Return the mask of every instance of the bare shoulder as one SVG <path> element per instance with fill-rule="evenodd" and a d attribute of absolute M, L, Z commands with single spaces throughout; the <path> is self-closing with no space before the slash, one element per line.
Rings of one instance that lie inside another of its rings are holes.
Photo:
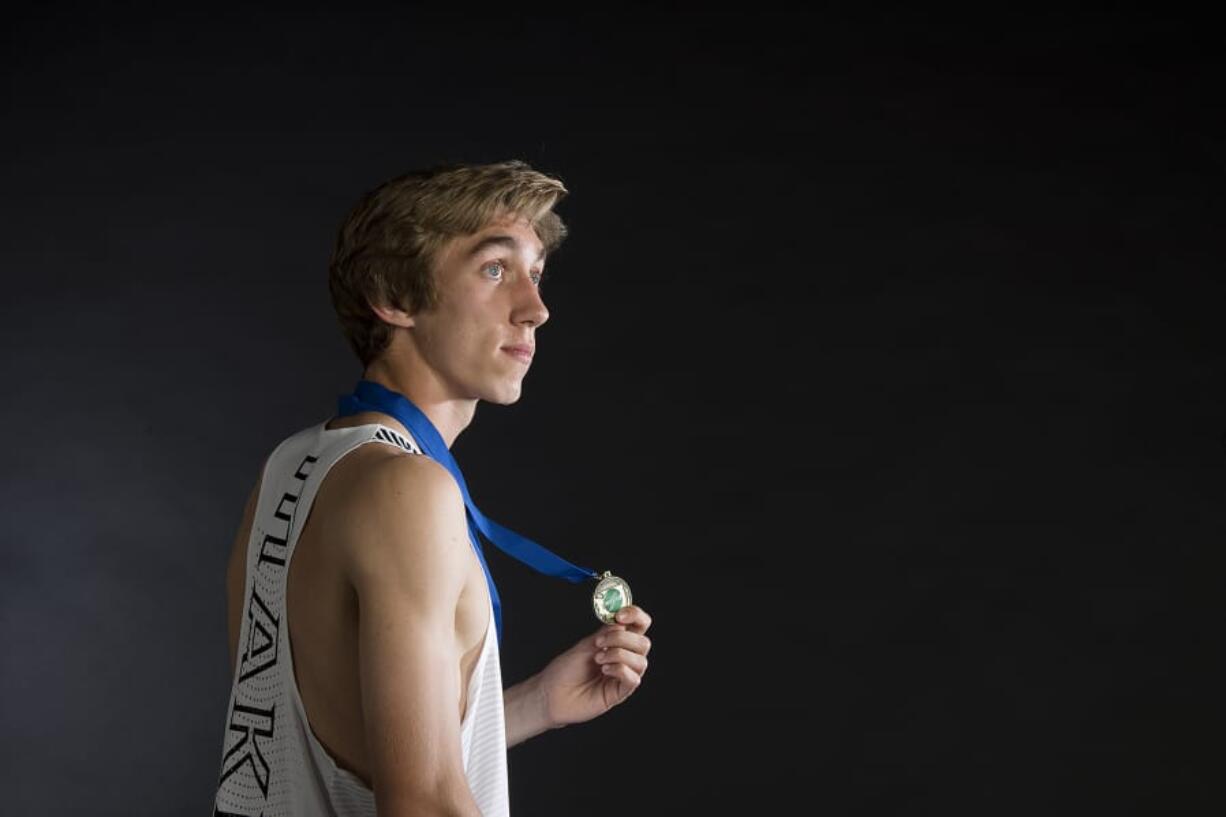
<path fill-rule="evenodd" d="M 459 487 L 449 472 L 437 462 L 425 456 L 408 454 L 382 446 L 362 446 L 373 450 L 352 464 L 332 509 L 334 523 L 340 526 L 339 542 L 348 578 L 357 587 L 391 581 L 417 586 L 419 582 L 462 583 L 468 546 L 465 510 Z"/>
<path fill-rule="evenodd" d="M 463 775 L 460 709 L 466 683 L 460 672 L 466 643 L 457 630 L 472 557 L 461 493 L 452 476 L 436 462 L 419 455 L 373 456 L 351 471 L 337 518 L 344 521 L 342 566 L 356 598 L 358 675 L 370 777 L 379 813 L 436 813 L 443 797 L 462 803 L 467 793 Z"/>

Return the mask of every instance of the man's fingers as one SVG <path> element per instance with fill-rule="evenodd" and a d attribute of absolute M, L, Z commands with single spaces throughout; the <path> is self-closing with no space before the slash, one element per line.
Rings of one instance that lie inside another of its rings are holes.
<path fill-rule="evenodd" d="M 645 633 L 647 629 L 651 626 L 652 620 L 650 616 L 642 608 L 635 605 L 630 605 L 618 611 L 616 615 L 616 621 L 639 633 Z"/>
<path fill-rule="evenodd" d="M 628 630 L 612 629 L 599 634 L 595 643 L 598 648 L 619 647 L 631 650 L 645 656 L 650 651 L 651 641 L 647 636 Z"/>
<path fill-rule="evenodd" d="M 612 647 L 598 652 L 595 657 L 596 662 L 605 666 L 620 665 L 627 666 L 640 676 L 646 671 L 648 663 L 647 658 L 638 652 L 616 647 Z"/>
<path fill-rule="evenodd" d="M 607 677 L 617 679 L 622 685 L 622 693 L 619 700 L 623 700 L 641 684 L 641 675 L 635 672 L 626 665 L 618 663 L 619 664 L 605 664 L 602 668 L 603 674 Z"/>

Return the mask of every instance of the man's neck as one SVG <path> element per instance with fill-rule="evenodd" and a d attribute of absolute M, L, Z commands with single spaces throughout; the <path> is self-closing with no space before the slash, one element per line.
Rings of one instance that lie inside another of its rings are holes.
<path fill-rule="evenodd" d="M 410 365 L 400 365 L 381 357 L 369 365 L 363 375 L 364 379 L 380 384 L 405 396 L 426 415 L 437 430 L 449 450 L 457 437 L 469 424 L 474 416 L 477 401 L 473 399 L 459 399 L 447 393 L 445 385 L 429 370 L 417 371 Z"/>

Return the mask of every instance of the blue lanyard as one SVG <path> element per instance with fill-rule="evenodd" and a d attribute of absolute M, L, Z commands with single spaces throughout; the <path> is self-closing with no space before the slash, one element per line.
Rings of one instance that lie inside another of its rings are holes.
<path fill-rule="evenodd" d="M 438 431 L 426 415 L 403 395 L 372 381 L 360 380 L 351 394 L 340 396 L 338 403 L 340 417 L 367 411 L 375 411 L 393 416 L 405 426 L 426 455 L 445 467 L 457 481 L 466 507 L 469 536 L 487 579 L 500 645 L 502 638 L 502 623 L 500 599 L 481 547 L 478 531 L 503 552 L 543 574 L 565 579 L 575 583 L 600 576 L 592 570 L 574 565 L 535 542 L 488 519 L 474 504 L 459 466 Z"/>

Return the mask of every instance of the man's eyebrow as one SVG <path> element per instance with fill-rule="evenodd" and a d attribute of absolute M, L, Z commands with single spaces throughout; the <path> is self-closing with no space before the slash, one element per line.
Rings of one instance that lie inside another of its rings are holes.
<path fill-rule="evenodd" d="M 501 246 L 511 250 L 518 250 L 520 246 L 520 242 L 514 237 L 509 235 L 498 234 L 485 237 L 469 250 L 465 257 L 471 258 L 476 256 L 485 250 L 492 246 Z M 534 263 L 538 263 L 545 258 L 546 253 L 543 249 Z"/>

